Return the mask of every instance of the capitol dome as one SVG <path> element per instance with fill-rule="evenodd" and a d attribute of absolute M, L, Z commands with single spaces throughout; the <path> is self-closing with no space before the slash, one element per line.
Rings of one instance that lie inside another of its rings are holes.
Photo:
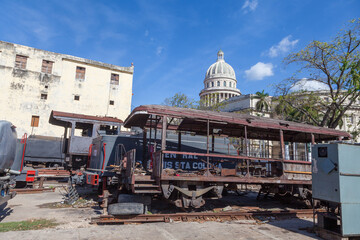
<path fill-rule="evenodd" d="M 218 58 L 216 62 L 209 67 L 206 73 L 205 79 L 215 78 L 218 77 L 226 77 L 237 80 L 236 79 L 235 72 L 233 68 L 227 63 L 226 63 L 224 59 L 224 55 L 223 51 L 220 50 L 217 55 L 218 55 Z"/>
<path fill-rule="evenodd" d="M 233 68 L 229 64 L 225 62 L 224 57 L 224 53 L 221 49 L 217 54 L 217 61 L 209 67 L 205 74 L 204 85 L 204 89 L 202 89 L 199 95 L 202 102 L 205 106 L 211 106 L 222 101 L 232 97 L 241 95 L 241 92 L 236 87 L 237 82 L 235 72 Z"/>

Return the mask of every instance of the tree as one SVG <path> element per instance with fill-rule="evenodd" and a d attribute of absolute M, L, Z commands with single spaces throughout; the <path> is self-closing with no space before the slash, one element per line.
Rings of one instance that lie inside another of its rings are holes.
<path fill-rule="evenodd" d="M 256 107 L 256 111 L 261 111 L 259 112 L 265 111 L 269 111 L 270 105 L 270 103 L 268 101 L 269 94 L 268 93 L 264 93 L 264 90 L 261 91 L 263 92 L 256 92 L 255 96 L 251 97 L 258 100 L 255 107 Z"/>
<path fill-rule="evenodd" d="M 164 101 L 164 105 L 178 107 L 185 108 L 189 108 L 202 110 L 219 111 L 220 111 L 224 104 L 223 102 L 215 103 L 214 104 L 210 106 L 205 106 L 207 105 L 205 101 L 201 100 L 200 101 L 196 101 L 193 99 L 184 94 L 179 92 L 180 93 L 176 93 L 173 97 L 167 98 Z M 216 98 L 216 94 L 213 95 L 214 99 Z"/>
<path fill-rule="evenodd" d="M 345 30 L 340 31 L 334 39 L 328 42 L 313 41 L 300 51 L 291 54 L 284 59 L 284 63 L 287 65 L 295 63 L 300 66 L 299 71 L 290 78 L 277 85 L 277 94 L 282 102 L 288 105 L 288 109 L 292 109 L 304 115 L 303 119 L 314 125 L 321 126 L 326 126 L 330 128 L 336 128 L 341 122 L 341 120 L 354 102 L 359 98 L 360 94 L 360 19 L 350 21 Z M 326 87 L 330 102 L 307 90 L 294 90 L 294 87 L 298 85 L 300 81 L 306 81 L 320 84 Z M 300 73 L 308 74 L 309 79 L 299 78 Z M 312 101 L 317 98 L 317 102 Z"/>
<path fill-rule="evenodd" d="M 185 108 L 197 108 L 198 104 L 195 100 L 190 98 L 184 94 L 179 92 L 180 93 L 176 93 L 173 97 L 167 98 L 164 100 L 164 104 L 168 106 L 171 106 Z"/>

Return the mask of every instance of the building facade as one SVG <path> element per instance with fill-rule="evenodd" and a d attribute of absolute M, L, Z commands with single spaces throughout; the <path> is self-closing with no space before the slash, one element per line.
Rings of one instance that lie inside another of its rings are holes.
<path fill-rule="evenodd" d="M 270 107 L 268 111 L 259 111 L 256 106 L 259 99 L 255 94 L 248 94 L 231 98 L 225 101 L 221 107 L 221 111 L 228 112 L 237 112 L 248 113 L 252 115 L 260 116 L 265 117 L 271 117 L 276 118 L 274 110 L 278 101 L 273 101 L 274 97 L 270 96 L 266 99 Z M 360 131 L 360 97 L 349 109 L 346 113 L 342 120 L 337 129 L 341 130 L 346 131 L 353 134 Z M 330 103 L 329 91 L 321 90 L 323 91 L 317 91 L 313 93 L 320 97 L 323 103 Z M 360 134 L 354 137 L 357 142 L 360 142 Z M 344 102 L 344 105 L 346 105 L 350 102 Z M 303 96 L 299 96 L 300 99 Z"/>
<path fill-rule="evenodd" d="M 236 88 L 237 82 L 235 72 L 233 68 L 229 64 L 225 62 L 224 55 L 223 51 L 220 50 L 217 54 L 217 61 L 209 67 L 206 73 L 204 81 L 204 87 L 199 94 L 201 102 L 205 107 L 209 107 L 221 102 L 232 97 L 241 95 L 240 90 Z"/>
<path fill-rule="evenodd" d="M 134 67 L 123 67 L 95 61 L 78 57 L 46 51 L 16 44 L 0 41 L 0 85 L 1 89 L 0 100 L 1 109 L 0 114 L 0 119 L 11 121 L 17 128 L 18 138 L 25 133 L 30 134 L 60 137 L 63 133 L 63 128 L 54 126 L 49 124 L 49 117 L 52 110 L 98 116 L 110 116 L 124 120 L 131 111 L 132 86 Z"/>

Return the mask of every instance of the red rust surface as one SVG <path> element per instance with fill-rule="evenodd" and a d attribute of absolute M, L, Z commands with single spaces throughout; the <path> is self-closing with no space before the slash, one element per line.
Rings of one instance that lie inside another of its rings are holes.
<path fill-rule="evenodd" d="M 172 125 L 173 128 L 183 131 L 192 131 L 201 134 L 206 134 L 206 124 L 205 120 L 210 120 L 212 128 L 222 129 L 224 134 L 230 136 L 243 136 L 243 127 L 248 125 L 249 138 L 266 139 L 279 139 L 279 129 L 284 130 L 284 141 L 311 142 L 312 138 L 312 134 L 314 134 L 315 141 L 330 140 L 336 140 L 338 137 L 351 138 L 349 133 L 342 131 L 299 123 L 269 118 L 253 116 L 244 114 L 198 110 L 156 105 L 143 105 L 134 109 L 125 121 L 123 126 L 128 127 L 134 126 L 143 127 L 148 127 L 148 119 L 150 115 L 165 116 L 179 118 L 183 119 L 179 126 Z M 161 123 L 156 128 L 161 129 Z"/>
<path fill-rule="evenodd" d="M 288 218 L 308 218 L 313 217 L 314 213 L 312 209 L 300 209 L 298 210 L 289 210 L 267 211 L 245 211 L 247 212 L 239 211 L 220 212 L 216 213 L 210 212 L 188 213 L 158 214 L 154 214 L 148 215 L 144 214 L 138 215 L 131 215 L 115 216 L 107 215 L 95 218 L 92 218 L 91 223 L 100 224 L 113 224 L 117 223 L 121 224 L 132 223 L 139 223 L 160 222 L 183 221 L 217 221 L 221 220 L 224 221 L 254 219 L 258 217 L 274 217 L 279 219 Z"/>

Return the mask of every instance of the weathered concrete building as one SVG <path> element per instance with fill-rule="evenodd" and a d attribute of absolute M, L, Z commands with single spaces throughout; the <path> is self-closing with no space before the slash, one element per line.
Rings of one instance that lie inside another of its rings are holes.
<path fill-rule="evenodd" d="M 16 44 L 0 41 L 0 104 L 1 108 L 0 119 L 11 121 L 17 128 L 19 137 L 25 133 L 30 134 L 53 136 L 59 136 L 63 135 L 63 129 L 49 124 L 49 117 L 52 110 L 99 116 L 111 116 L 124 120 L 131 111 L 132 86 L 134 67 L 122 67 L 73 56 L 46 51 Z"/>

